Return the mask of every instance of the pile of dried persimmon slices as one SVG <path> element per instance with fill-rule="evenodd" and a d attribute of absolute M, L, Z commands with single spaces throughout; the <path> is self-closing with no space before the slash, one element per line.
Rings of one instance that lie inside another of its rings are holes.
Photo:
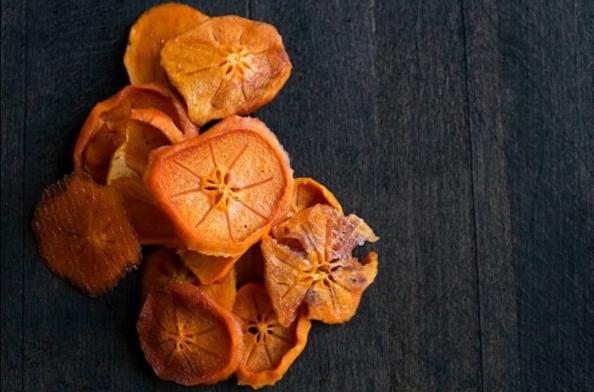
<path fill-rule="evenodd" d="M 185 4 L 168 3 L 149 8 L 132 26 L 124 60 L 131 84 L 93 107 L 80 132 L 73 151 L 74 171 L 45 190 L 34 214 L 33 223 L 40 255 L 50 270 L 93 298 L 115 287 L 121 278 L 142 263 L 141 296 L 142 306 L 136 327 L 144 356 L 159 378 L 185 385 L 212 384 L 236 374 L 238 383 L 255 389 L 277 383 L 306 347 L 312 319 L 328 324 L 344 323 L 355 316 L 362 294 L 377 276 L 378 255 L 372 251 L 361 261 L 351 254 L 356 246 L 379 239 L 360 217 L 344 214 L 343 207 L 331 191 L 311 178 L 294 178 L 289 157 L 273 132 L 260 120 L 246 116 L 275 98 L 289 77 L 292 66 L 278 31 L 271 25 L 235 16 L 210 17 Z"/>

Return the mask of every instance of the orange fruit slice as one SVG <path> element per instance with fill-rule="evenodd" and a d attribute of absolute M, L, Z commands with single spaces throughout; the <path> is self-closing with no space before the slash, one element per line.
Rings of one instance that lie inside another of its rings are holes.
<path fill-rule="evenodd" d="M 294 215 L 303 210 L 318 204 L 325 204 L 335 208 L 341 213 L 344 213 L 341 205 L 334 195 L 323 185 L 311 178 L 295 178 L 292 198 L 287 218 Z"/>
<path fill-rule="evenodd" d="M 163 147 L 153 152 L 145 177 L 145 182 L 157 203 L 169 216 L 176 226 L 177 232 L 189 249 L 206 255 L 223 256 L 237 256 L 241 254 L 268 232 L 272 223 L 286 207 L 292 190 L 292 173 L 287 156 L 274 134 L 258 119 L 231 116 L 212 127 L 208 132 L 175 145 Z"/>
<path fill-rule="evenodd" d="M 230 312 L 222 308 L 192 284 L 172 284 L 163 289 L 150 290 L 141 310 L 137 324 L 137 330 L 145 357 L 159 378 L 188 386 L 203 384 L 212 384 L 229 377 L 237 368 L 242 352 L 242 333 L 240 327 Z"/>
<path fill-rule="evenodd" d="M 229 257 L 219 256 L 211 256 L 202 254 L 197 252 L 187 251 L 181 251 L 179 252 L 182 262 L 193 274 L 199 278 L 200 282 L 209 285 L 219 281 L 229 274 L 238 258 L 238 256 Z"/>
<path fill-rule="evenodd" d="M 164 42 L 190 30 L 209 18 L 197 10 L 187 5 L 178 3 L 165 3 L 150 8 L 143 13 L 133 25 L 130 31 L 127 48 L 124 57 L 124 63 L 131 83 L 136 84 L 156 81 L 166 83 L 168 82 L 166 74 L 160 65 L 160 52 Z"/>
<path fill-rule="evenodd" d="M 274 384 L 281 379 L 291 365 L 301 353 L 306 345 L 311 324 L 304 311 L 300 312 L 298 318 L 287 327 L 280 325 L 272 307 L 269 297 L 264 286 L 258 283 L 250 283 L 241 287 L 237 294 L 233 310 L 242 327 L 244 348 L 241 362 L 237 370 L 238 385 L 248 385 L 255 389 Z"/>
<path fill-rule="evenodd" d="M 307 305 L 309 318 L 332 324 L 346 322 L 355 314 L 363 292 L 373 281 L 377 273 L 377 256 L 373 251 L 361 262 L 352 256 L 352 250 L 366 241 L 375 242 L 378 238 L 363 220 L 354 215 L 344 216 L 336 209 L 322 204 L 306 209 L 275 227 L 269 236 L 263 238 L 261 247 L 265 262 L 265 274 L 264 278 L 273 306 L 281 324 L 287 326 L 295 319 L 298 307 L 303 303 Z"/>
<path fill-rule="evenodd" d="M 223 16 L 211 18 L 188 32 L 166 42 L 161 52 L 161 64 L 167 74 L 169 79 L 185 99 L 190 117 L 200 127 L 211 120 L 223 118 L 232 114 L 250 114 L 274 98 L 290 76 L 291 64 L 278 31 L 271 25 L 235 16 Z"/>
<path fill-rule="evenodd" d="M 228 310 L 232 309 L 236 293 L 236 287 L 235 272 L 232 270 L 218 283 L 208 285 L 200 283 L 197 277 L 186 267 L 181 262 L 178 255 L 172 250 L 164 248 L 159 248 L 150 254 L 143 263 L 143 272 L 141 285 L 143 302 L 150 290 L 164 288 L 171 284 L 182 283 L 187 283 L 195 286 L 221 306 Z"/>
<path fill-rule="evenodd" d="M 249 282 L 263 282 L 264 268 L 264 263 L 260 247 L 260 242 L 254 245 L 239 258 L 235 264 L 235 269 L 237 277 L 237 285 L 240 287 Z"/>
<path fill-rule="evenodd" d="M 198 131 L 188 118 L 183 105 L 173 93 L 164 86 L 156 83 L 128 86 L 110 98 L 95 105 L 83 125 L 75 145 L 73 156 L 75 170 L 88 172 L 94 180 L 100 183 L 105 183 L 107 174 L 112 157 L 117 148 L 125 141 L 128 127 L 130 112 L 131 108 L 154 108 L 168 115 L 179 129 L 181 129 L 185 137 L 190 137 L 196 135 Z"/>
<path fill-rule="evenodd" d="M 115 190 L 95 183 L 85 174 L 73 174 L 50 186 L 44 192 L 42 198 L 35 211 L 33 225 L 37 240 L 39 252 L 49 269 L 58 276 L 69 281 L 89 296 L 97 296 L 113 288 L 124 274 L 140 262 L 140 246 L 120 198 Z"/>

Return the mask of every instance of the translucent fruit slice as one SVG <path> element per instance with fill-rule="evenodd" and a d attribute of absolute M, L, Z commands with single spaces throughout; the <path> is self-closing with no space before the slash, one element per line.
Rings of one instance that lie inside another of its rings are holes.
<path fill-rule="evenodd" d="M 206 255 L 223 256 L 239 256 L 268 232 L 272 224 L 288 203 L 292 188 L 292 173 L 287 155 L 274 135 L 263 123 L 256 119 L 231 116 L 211 127 L 208 132 L 175 145 L 161 148 L 153 152 L 145 177 L 145 181 L 156 202 L 169 216 L 176 226 L 176 231 L 189 249 Z"/>
<path fill-rule="evenodd" d="M 272 308 L 269 297 L 264 286 L 258 283 L 250 283 L 241 287 L 238 292 L 233 310 L 242 327 L 244 347 L 242 359 L 237 370 L 238 385 L 248 385 L 255 389 L 274 384 L 282 378 L 291 365 L 301 353 L 306 345 L 311 324 L 304 311 L 300 312 L 296 320 L 286 327 L 280 325 Z"/>
<path fill-rule="evenodd" d="M 41 202 L 37 206 L 33 221 L 33 227 L 36 235 L 39 252 L 50 270 L 57 275 L 71 282 L 89 296 L 97 296 L 114 287 L 122 276 L 140 262 L 140 246 L 120 198 L 115 190 L 95 183 L 85 174 L 73 174 L 50 186 L 44 191 Z"/>
<path fill-rule="evenodd" d="M 309 318 L 332 324 L 346 322 L 354 316 L 363 292 L 373 281 L 377 273 L 377 254 L 371 251 L 361 263 L 352 256 L 352 250 L 366 241 L 375 242 L 378 238 L 363 220 L 354 215 L 344 216 L 336 209 L 322 204 L 318 204 L 302 211 L 290 219 L 276 226 L 268 237 L 263 238 L 261 247 L 265 262 L 265 281 L 273 306 L 281 324 L 287 326 L 295 319 L 298 307 L 303 303 L 307 305 Z"/>
<path fill-rule="evenodd" d="M 145 357 L 159 378 L 188 386 L 203 384 L 212 384 L 227 378 L 236 370 L 242 353 L 242 331 L 231 313 L 218 305 L 192 284 L 172 284 L 163 289 L 150 290 L 140 313 L 137 325 L 137 330 Z"/>
<path fill-rule="evenodd" d="M 260 243 L 257 243 L 244 253 L 235 264 L 235 269 L 237 277 L 237 285 L 240 287 L 249 282 L 263 282 L 264 268 L 264 262 L 260 247 Z"/>
<path fill-rule="evenodd" d="M 211 256 L 191 251 L 179 251 L 182 262 L 195 276 L 197 276 L 202 283 L 209 285 L 219 281 L 229 274 L 238 258 L 238 256 L 227 257 L 223 256 Z"/>
<path fill-rule="evenodd" d="M 198 131 L 187 116 L 184 106 L 172 92 L 164 86 L 156 83 L 149 84 L 128 86 L 110 98 L 95 105 L 82 127 L 75 145 L 73 156 L 75 170 L 88 172 L 94 180 L 102 184 L 106 182 L 106 178 L 112 157 L 117 148 L 125 141 L 128 127 L 130 112 L 132 108 L 151 108 L 156 109 L 168 115 L 177 127 L 182 130 L 185 138 L 197 135 Z"/>
<path fill-rule="evenodd" d="M 211 120 L 222 118 L 232 114 L 250 114 L 274 98 L 290 76 L 291 64 L 278 31 L 271 25 L 254 21 L 236 16 L 223 16 L 211 18 L 188 32 L 166 42 L 161 52 L 161 64 L 167 74 L 169 79 L 185 99 L 190 117 L 199 127 Z"/>
<path fill-rule="evenodd" d="M 235 273 L 232 269 L 220 282 L 208 285 L 201 284 L 197 277 L 186 267 L 182 264 L 177 254 L 172 250 L 164 248 L 160 248 L 150 254 L 143 263 L 142 288 L 142 296 L 143 302 L 150 290 L 164 288 L 171 284 L 182 283 L 186 283 L 194 285 L 225 309 L 231 310 L 235 301 L 236 287 Z"/>
<path fill-rule="evenodd" d="M 131 83 L 136 84 L 156 81 L 164 83 L 168 83 L 167 77 L 160 65 L 160 52 L 164 42 L 190 30 L 209 18 L 197 10 L 187 5 L 178 3 L 165 3 L 150 8 L 141 15 L 131 28 L 124 59 L 124 63 Z"/>

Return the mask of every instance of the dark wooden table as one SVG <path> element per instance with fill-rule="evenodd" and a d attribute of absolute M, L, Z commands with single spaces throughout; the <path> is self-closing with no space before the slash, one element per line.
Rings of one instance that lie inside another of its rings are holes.
<path fill-rule="evenodd" d="M 276 389 L 282 391 L 594 391 L 594 1 L 546 0 L 324 1 L 207 0 L 189 2 L 210 15 L 237 14 L 273 23 L 281 32 L 295 67 L 291 79 L 277 99 L 257 113 L 277 134 L 290 153 L 296 175 L 316 177 L 332 189 L 348 210 L 362 215 L 379 234 L 380 273 L 351 322 L 340 326 L 314 325 L 306 350 Z M 155 378 L 143 358 L 134 329 L 138 308 L 138 273 L 132 273 L 113 291 L 98 299 L 88 299 L 50 273 L 39 260 L 29 224 L 42 189 L 71 170 L 71 146 L 92 104 L 109 96 L 127 83 L 122 58 L 130 25 L 153 1 L 91 0 L 2 0 L 1 118 L 2 284 L 1 391 L 115 391 L 186 390 Z M 235 390 L 234 380 L 209 390 Z"/>

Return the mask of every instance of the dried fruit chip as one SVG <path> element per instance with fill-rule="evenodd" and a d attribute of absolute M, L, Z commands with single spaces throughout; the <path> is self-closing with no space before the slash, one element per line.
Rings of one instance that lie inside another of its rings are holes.
<path fill-rule="evenodd" d="M 81 130 L 75 145 L 73 155 L 75 170 L 88 172 L 98 183 L 105 183 L 110 163 L 113 155 L 117 148 L 125 141 L 131 108 L 155 108 L 171 117 L 176 126 L 183 131 L 185 137 L 190 137 L 196 135 L 198 131 L 188 118 L 183 105 L 173 93 L 164 86 L 156 83 L 128 86 L 110 98 L 95 105 L 86 120 Z"/>
<path fill-rule="evenodd" d="M 274 384 L 281 379 L 291 365 L 301 353 L 306 345 L 311 324 L 306 316 L 305 311 L 301 311 L 297 319 L 288 328 L 280 325 L 272 308 L 269 297 L 264 286 L 258 283 L 248 283 L 239 290 L 233 310 L 240 322 L 243 332 L 244 349 L 242 359 L 237 371 L 238 385 L 248 385 L 255 389 Z"/>
<path fill-rule="evenodd" d="M 343 212 L 342 207 L 334 195 L 323 185 L 311 178 L 295 178 L 292 198 L 287 218 L 294 215 L 303 210 L 318 204 L 325 204 L 335 208 L 341 213 Z"/>
<path fill-rule="evenodd" d="M 171 284 L 182 283 L 188 283 L 194 285 L 225 309 L 230 310 L 232 309 L 236 293 L 236 285 L 235 272 L 232 270 L 219 282 L 209 285 L 201 284 L 197 277 L 186 267 L 181 262 L 179 257 L 173 250 L 164 248 L 159 248 L 148 256 L 144 262 L 142 281 L 142 296 L 143 302 L 150 290 L 157 288 L 164 288 Z"/>
<path fill-rule="evenodd" d="M 229 377 L 237 368 L 242 352 L 242 333 L 240 327 L 230 312 L 222 308 L 192 284 L 173 284 L 164 289 L 151 290 L 146 298 L 138 319 L 137 328 L 142 349 L 147 360 L 159 378 L 188 386 L 203 384 L 212 384 Z"/>
<path fill-rule="evenodd" d="M 176 247 L 180 245 L 180 241 L 178 240 L 172 223 L 167 215 L 155 204 L 141 179 L 132 177 L 121 177 L 114 180 L 110 181 L 110 187 L 112 187 L 121 195 L 123 202 L 139 240 L 142 245 L 161 245 L 169 247 Z"/>
<path fill-rule="evenodd" d="M 336 209 L 322 204 L 318 204 L 299 213 L 292 218 L 276 226 L 268 237 L 262 239 L 262 252 L 265 259 L 265 281 L 273 306 L 281 324 L 287 326 L 294 320 L 298 307 L 303 303 L 307 304 L 309 318 L 332 324 L 346 322 L 355 314 L 363 292 L 373 281 L 377 273 L 377 255 L 372 251 L 362 263 L 352 256 L 352 250 L 366 241 L 374 242 L 378 239 L 364 221 L 354 215 L 344 216 Z"/>
<path fill-rule="evenodd" d="M 33 222 L 33 227 L 36 234 L 39 252 L 50 270 L 59 276 L 70 281 L 85 293 L 91 296 L 97 296 L 113 288 L 124 274 L 140 262 L 140 247 L 134 231 L 128 220 L 127 214 L 117 193 L 112 189 L 95 183 L 85 174 L 73 174 L 50 186 L 44 191 L 41 202 L 37 206 Z"/>
<path fill-rule="evenodd" d="M 171 117 L 159 110 L 152 108 L 146 109 L 132 109 L 130 112 L 130 119 L 149 125 L 160 131 L 160 134 L 166 137 L 170 143 L 175 143 L 183 141 L 185 137 L 180 129 L 176 125 Z M 148 146 L 152 146 L 154 142 L 146 137 Z M 169 144 L 169 143 L 163 143 L 160 145 Z"/>
<path fill-rule="evenodd" d="M 260 242 L 254 245 L 240 257 L 235 264 L 235 269 L 237 277 L 237 285 L 240 287 L 249 282 L 263 282 L 264 268 L 264 263 L 260 247 Z"/>
<path fill-rule="evenodd" d="M 144 12 L 133 25 L 131 29 L 124 59 L 125 66 L 132 84 L 145 83 L 155 81 L 167 83 L 167 77 L 160 65 L 160 52 L 164 42 L 190 30 L 209 18 L 197 10 L 185 4 L 173 3 L 165 3 L 153 7 Z"/>
<path fill-rule="evenodd" d="M 194 275 L 198 277 L 203 284 L 212 284 L 222 279 L 229 274 L 238 258 L 238 256 L 227 257 L 221 256 L 210 256 L 195 252 L 183 250 L 179 252 L 183 264 L 192 271 Z"/>
<path fill-rule="evenodd" d="M 232 114 L 250 114 L 274 98 L 288 79 L 291 71 L 291 64 L 278 31 L 271 25 L 253 21 L 236 16 L 213 17 L 186 33 L 166 42 L 161 52 L 161 64 L 167 73 L 169 79 L 185 99 L 190 117 L 199 127 L 211 120 L 222 118 Z"/>
<path fill-rule="evenodd" d="M 231 116 L 212 127 L 208 132 L 175 145 L 161 148 L 153 152 L 145 177 L 145 181 L 155 200 L 176 225 L 177 233 L 189 249 L 208 255 L 221 256 L 239 256 L 268 232 L 272 223 L 285 208 L 292 191 L 292 171 L 286 154 L 274 135 L 263 123 L 256 119 Z"/>

